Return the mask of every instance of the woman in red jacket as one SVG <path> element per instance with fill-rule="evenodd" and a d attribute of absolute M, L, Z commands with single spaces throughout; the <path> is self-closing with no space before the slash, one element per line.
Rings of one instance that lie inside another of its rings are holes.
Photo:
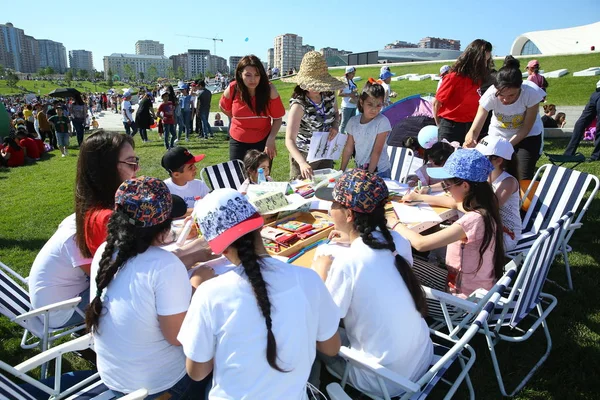
<path fill-rule="evenodd" d="M 219 104 L 221 110 L 230 118 L 229 136 L 230 134 L 229 149 L 230 159 L 243 160 L 247 151 L 253 149 L 267 153 L 272 160 L 276 155 L 275 140 L 282 123 L 282 118 L 285 114 L 285 110 L 279 94 L 274 86 L 269 81 L 263 65 L 259 58 L 252 54 L 241 59 L 236 68 L 235 79 L 224 92 Z"/>
<path fill-rule="evenodd" d="M 490 73 L 489 67 L 492 49 L 492 44 L 480 38 L 470 43 L 451 68 L 450 72 L 445 76 L 439 89 L 436 94 L 433 106 L 434 117 L 439 129 L 439 137 L 450 142 L 457 141 L 462 145 L 478 110 L 480 95 L 477 91 Z"/>
<path fill-rule="evenodd" d="M 16 167 L 24 165 L 25 157 L 25 153 L 22 147 L 19 146 L 15 140 L 11 137 L 5 137 L 4 140 L 4 146 L 0 146 L 1 147 L 0 154 L 0 165 L 8 167 Z"/>

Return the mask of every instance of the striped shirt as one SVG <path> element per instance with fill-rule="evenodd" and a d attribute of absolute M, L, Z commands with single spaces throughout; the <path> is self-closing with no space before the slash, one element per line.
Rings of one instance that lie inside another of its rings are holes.
<path fill-rule="evenodd" d="M 335 106 L 335 92 L 322 92 L 322 102 L 319 104 L 313 102 L 307 97 L 294 97 L 290 99 L 290 107 L 295 104 L 299 104 L 304 110 L 304 114 L 302 117 L 299 130 L 296 141 L 297 148 L 303 152 L 308 152 L 313 132 L 329 131 L 337 116 Z"/>

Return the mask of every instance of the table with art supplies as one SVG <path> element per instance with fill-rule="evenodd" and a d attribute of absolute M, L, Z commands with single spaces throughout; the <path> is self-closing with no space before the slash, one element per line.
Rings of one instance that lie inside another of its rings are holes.
<path fill-rule="evenodd" d="M 268 253 L 297 266 L 310 267 L 315 255 L 333 255 L 345 249 L 343 245 L 329 243 L 329 235 L 335 226 L 329 214 L 332 202 L 318 199 L 315 195 L 316 190 L 324 186 L 333 187 L 342 172 L 329 169 L 316 171 L 313 179 L 288 182 L 266 182 L 256 185 L 250 185 L 244 194 L 263 216 L 265 223 L 261 231 L 263 242 Z M 395 218 L 417 232 L 422 232 L 456 216 L 456 210 L 442 207 L 434 207 L 422 202 L 402 202 L 402 197 L 411 190 L 408 185 L 391 180 L 386 180 L 390 196 L 386 208 L 386 215 Z M 223 272 L 232 267 L 228 261 L 222 257 L 204 264 L 210 266 L 214 264 L 219 266 L 219 271 Z M 185 227 L 181 228 L 182 223 L 178 221 L 178 230 L 185 234 Z M 173 244 L 167 247 L 172 250 L 177 246 Z M 202 206 L 199 200 L 196 206 Z"/>

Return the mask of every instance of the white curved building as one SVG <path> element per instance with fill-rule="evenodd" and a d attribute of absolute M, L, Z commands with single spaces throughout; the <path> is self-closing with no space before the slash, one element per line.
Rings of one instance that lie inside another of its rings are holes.
<path fill-rule="evenodd" d="M 600 52 L 600 21 L 596 23 L 570 28 L 540 31 L 525 33 L 517 37 L 512 46 L 510 54 L 514 56 L 540 54 L 549 55 L 569 53 L 581 53 L 595 51 Z"/>

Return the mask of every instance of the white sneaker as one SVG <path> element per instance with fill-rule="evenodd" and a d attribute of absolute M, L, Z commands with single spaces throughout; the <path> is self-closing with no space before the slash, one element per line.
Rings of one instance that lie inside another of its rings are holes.
<path fill-rule="evenodd" d="M 65 155 L 64 153 L 60 156 L 64 158 L 65 156 L 66 158 L 66 153 Z"/>
<path fill-rule="evenodd" d="M 174 144 L 177 144 L 179 141 L 179 139 L 175 139 L 174 142 Z"/>

